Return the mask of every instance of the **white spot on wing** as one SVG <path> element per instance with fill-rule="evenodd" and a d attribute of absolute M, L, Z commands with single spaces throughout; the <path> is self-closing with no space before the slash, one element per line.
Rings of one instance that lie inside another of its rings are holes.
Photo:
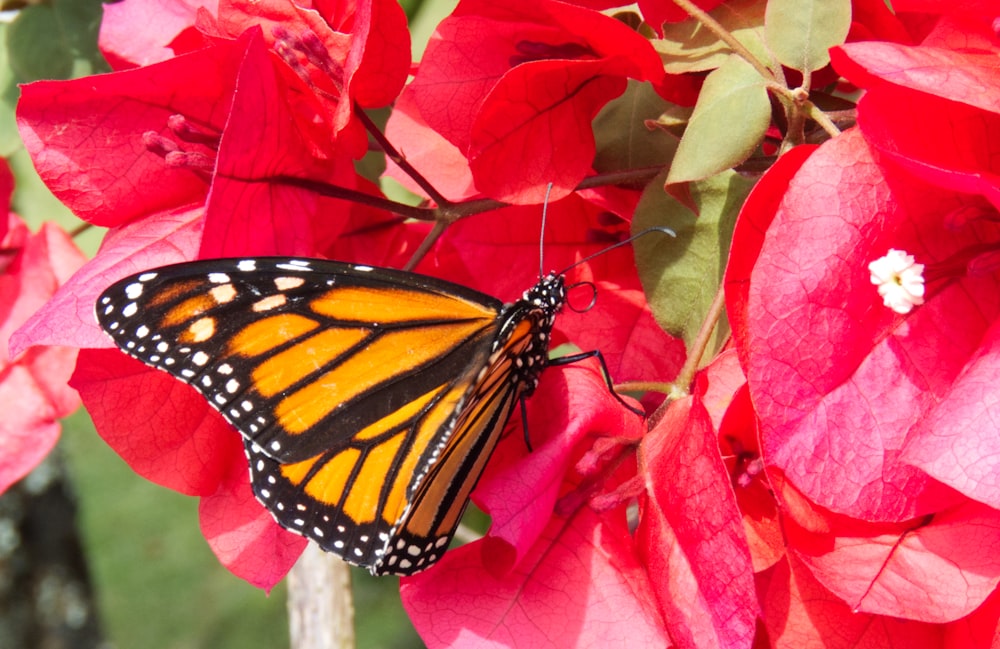
<path fill-rule="evenodd" d="M 297 272 L 300 271 L 308 271 L 312 270 L 308 260 L 288 260 L 288 263 L 278 263 L 274 266 L 278 269 L 293 271 Z"/>
<path fill-rule="evenodd" d="M 125 287 L 125 294 L 130 300 L 134 300 L 141 296 L 144 288 L 141 283 L 136 282 L 130 284 Z"/>
<path fill-rule="evenodd" d="M 210 292 L 212 299 L 218 304 L 225 304 L 233 300 L 237 296 L 237 292 L 231 283 L 225 283 L 212 288 Z"/>
<path fill-rule="evenodd" d="M 274 283 L 277 289 L 281 291 L 285 291 L 302 286 L 306 281 L 300 277 L 278 277 L 274 279 Z"/>
<path fill-rule="evenodd" d="M 277 294 L 275 295 L 271 295 L 259 300 L 252 305 L 252 310 L 255 312 L 263 312 L 278 308 L 286 304 L 287 298 L 281 294 Z"/>

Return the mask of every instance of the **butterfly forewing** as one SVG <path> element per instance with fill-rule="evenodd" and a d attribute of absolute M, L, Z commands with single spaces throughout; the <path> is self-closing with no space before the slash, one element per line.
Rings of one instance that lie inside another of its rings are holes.
<path fill-rule="evenodd" d="M 104 292 L 97 303 L 97 319 L 124 352 L 193 386 L 231 423 L 272 457 L 283 462 L 302 461 L 330 449 L 330 443 L 372 424 L 426 392 L 426 386 L 451 380 L 489 351 L 500 303 L 495 299 L 458 286 L 412 274 L 324 261 L 259 258 L 248 260 L 213 260 L 165 267 L 123 279 Z M 371 316 L 362 313 L 361 290 L 374 302 Z M 385 399 L 381 387 L 392 384 L 392 399 Z M 387 312 L 391 304 L 397 307 L 393 321 Z"/>
<path fill-rule="evenodd" d="M 154 269 L 119 281 L 103 293 L 97 303 L 97 320 L 123 351 L 194 386 L 245 438 L 254 492 L 283 526 L 316 540 L 322 547 L 377 573 L 407 574 L 421 570 L 441 556 L 468 501 L 469 496 L 519 396 L 530 393 L 545 362 L 551 322 L 564 300 L 562 277 L 548 277 L 509 308 L 497 300 L 464 287 L 410 273 L 316 260 L 256 258 L 239 260 L 209 260 Z"/>

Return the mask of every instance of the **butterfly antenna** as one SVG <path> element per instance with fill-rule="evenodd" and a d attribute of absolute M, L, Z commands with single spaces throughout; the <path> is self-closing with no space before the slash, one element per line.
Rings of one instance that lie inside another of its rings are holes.
<path fill-rule="evenodd" d="M 558 274 L 563 274 L 575 267 L 583 264 L 599 256 L 630 243 L 643 236 L 656 232 L 669 235 L 676 238 L 676 232 L 666 227 L 658 226 L 648 228 L 637 233 L 623 240 L 596 252 L 566 267 Z"/>
<path fill-rule="evenodd" d="M 547 212 L 550 194 L 554 184 L 550 182 L 547 186 L 544 199 L 541 220 L 541 228 L 539 246 L 539 280 L 541 280 L 544 275 L 544 262 L 543 258 L 544 254 L 544 241 Z"/>

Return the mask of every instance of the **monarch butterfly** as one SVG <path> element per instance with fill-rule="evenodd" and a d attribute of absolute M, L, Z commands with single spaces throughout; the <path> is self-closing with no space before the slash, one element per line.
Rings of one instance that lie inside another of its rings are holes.
<path fill-rule="evenodd" d="M 102 293 L 95 308 L 98 322 L 124 352 L 193 386 L 242 434 L 254 493 L 283 527 L 311 538 L 324 549 L 375 574 L 409 575 L 427 568 L 443 555 L 515 404 L 533 392 L 548 360 L 549 337 L 555 317 L 567 300 L 563 273 L 550 273 L 511 304 L 456 284 L 408 272 L 314 259 L 260 257 L 198 261 L 152 269 L 118 281 Z"/>

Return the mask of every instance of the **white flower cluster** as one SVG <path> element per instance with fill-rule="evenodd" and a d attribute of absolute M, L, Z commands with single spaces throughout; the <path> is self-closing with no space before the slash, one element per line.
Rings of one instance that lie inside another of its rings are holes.
<path fill-rule="evenodd" d="M 886 255 L 869 264 L 870 280 L 877 288 L 879 294 L 883 299 L 884 305 L 901 314 L 907 314 L 916 306 L 924 304 L 925 287 L 923 274 L 924 265 L 915 263 L 914 257 L 901 250 L 890 249 Z"/>

